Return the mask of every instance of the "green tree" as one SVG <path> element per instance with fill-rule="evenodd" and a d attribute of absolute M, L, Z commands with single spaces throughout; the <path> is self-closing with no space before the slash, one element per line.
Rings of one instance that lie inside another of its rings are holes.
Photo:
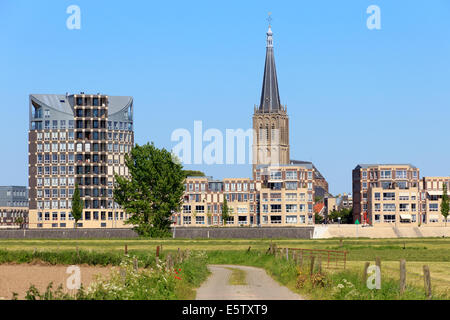
<path fill-rule="evenodd" d="M 230 208 L 228 206 L 226 197 L 224 197 L 224 199 L 222 207 L 222 220 L 224 224 L 225 226 L 227 222 L 227 221 L 230 216 Z"/>
<path fill-rule="evenodd" d="M 75 222 L 75 228 L 77 227 L 78 223 L 82 216 L 82 213 L 84 205 L 83 201 L 80 196 L 80 192 L 78 186 L 76 183 L 74 193 L 72 197 L 72 207 L 71 211 L 73 218 Z"/>
<path fill-rule="evenodd" d="M 201 171 L 189 170 L 183 170 L 183 173 L 186 179 L 188 176 L 203 177 L 205 176 L 205 173 Z"/>
<path fill-rule="evenodd" d="M 352 209 L 348 209 L 344 208 L 339 211 L 333 210 L 328 216 L 328 218 L 333 221 L 335 221 L 339 218 L 341 218 L 341 223 L 344 224 L 349 224 L 353 223 L 353 220 Z"/>
<path fill-rule="evenodd" d="M 174 160 L 171 153 L 165 149 L 159 149 L 151 142 L 141 146 L 137 145 L 133 148 L 130 154 L 125 156 L 125 163 L 129 172 L 129 178 L 120 176 L 115 173 L 115 179 L 114 200 L 131 216 L 125 223 L 133 225 L 135 230 L 141 235 L 153 237 L 164 237 L 170 235 L 170 226 L 172 222 L 170 218 L 173 212 L 179 211 L 182 201 L 182 196 L 184 192 L 184 182 L 185 176 L 180 163 Z"/>
<path fill-rule="evenodd" d="M 319 196 L 315 196 L 314 198 L 314 202 L 317 203 L 322 202 L 323 201 L 323 197 Z"/>
<path fill-rule="evenodd" d="M 316 213 L 315 212 L 315 216 L 314 220 L 315 218 L 315 223 L 318 224 L 322 223 L 324 219 L 320 214 Z"/>
<path fill-rule="evenodd" d="M 441 214 L 444 216 L 445 220 L 445 226 L 447 226 L 447 218 L 449 214 L 449 201 L 447 191 L 447 186 L 445 182 L 443 185 L 443 192 L 441 204 Z"/>
<path fill-rule="evenodd" d="M 24 218 L 22 217 L 18 217 L 15 219 L 15 223 L 20 227 L 18 228 L 22 229 L 24 222 Z"/>

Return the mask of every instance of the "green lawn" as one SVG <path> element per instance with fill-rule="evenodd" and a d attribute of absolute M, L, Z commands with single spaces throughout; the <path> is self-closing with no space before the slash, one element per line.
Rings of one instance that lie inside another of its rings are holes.
<path fill-rule="evenodd" d="M 338 250 L 348 250 L 348 261 L 372 261 L 377 257 L 389 261 L 397 261 L 402 258 L 411 261 L 423 261 L 450 262 L 450 239 L 432 238 L 413 239 L 344 239 L 342 248 L 338 239 L 310 240 L 298 240 L 276 239 L 272 240 L 278 247 L 324 249 Z M 246 250 L 249 246 L 254 250 L 265 250 L 269 247 L 271 240 L 265 239 L 241 240 L 183 240 L 175 239 L 153 240 L 121 239 L 119 240 L 0 240 L 0 249 L 15 250 L 64 250 L 71 250 L 77 248 L 102 252 L 123 251 L 126 243 L 128 250 L 137 251 L 155 251 L 156 246 L 162 245 L 164 250 L 188 249 L 193 250 Z"/>

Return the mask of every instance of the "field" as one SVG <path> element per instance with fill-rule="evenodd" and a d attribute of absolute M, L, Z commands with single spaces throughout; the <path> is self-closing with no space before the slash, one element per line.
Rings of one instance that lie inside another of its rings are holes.
<path fill-rule="evenodd" d="M 341 244 L 340 239 L 306 240 L 272 239 L 238 240 L 225 239 L 221 240 L 191 240 L 173 239 L 149 240 L 143 239 L 97 240 L 0 240 L 0 250 L 6 250 L 11 253 L 16 251 L 39 252 L 74 252 L 77 248 L 81 251 L 115 256 L 123 254 L 125 245 L 131 254 L 154 256 L 156 247 L 161 245 L 164 253 L 188 249 L 192 251 L 207 251 L 210 263 L 238 264 L 266 267 L 255 260 L 251 261 L 241 257 L 236 257 L 241 253 L 245 253 L 250 246 L 251 252 L 265 253 L 271 243 L 276 243 L 279 248 L 301 248 L 341 250 L 348 250 L 347 261 L 347 270 L 356 274 L 361 274 L 366 261 L 374 263 L 376 256 L 382 260 L 382 279 L 399 280 L 399 259 L 406 259 L 407 275 L 407 285 L 423 288 L 422 266 L 426 264 L 430 267 L 433 291 L 435 293 L 450 296 L 450 239 L 444 238 L 415 238 L 413 239 L 344 239 Z M 271 274 L 275 279 L 282 283 L 275 275 Z"/>

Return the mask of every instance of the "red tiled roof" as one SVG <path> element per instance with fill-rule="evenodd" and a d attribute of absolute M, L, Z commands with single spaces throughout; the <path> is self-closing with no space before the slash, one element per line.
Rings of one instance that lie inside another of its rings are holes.
<path fill-rule="evenodd" d="M 324 207 L 324 203 L 317 203 L 316 206 L 315 204 L 313 209 L 315 213 L 320 213 L 323 209 Z"/>

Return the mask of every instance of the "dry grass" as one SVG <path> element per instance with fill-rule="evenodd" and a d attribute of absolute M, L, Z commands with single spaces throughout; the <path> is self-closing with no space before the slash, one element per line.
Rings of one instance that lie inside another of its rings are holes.
<path fill-rule="evenodd" d="M 445 293 L 450 295 L 450 262 L 441 262 L 407 261 L 406 263 L 407 277 L 406 275 L 407 284 L 419 287 L 424 287 L 423 270 L 423 265 L 428 265 L 430 269 L 433 291 L 440 293 Z M 382 273 L 382 279 L 387 278 L 397 280 L 400 278 L 400 265 L 399 261 L 382 261 L 381 267 Z M 363 272 L 364 265 L 366 261 L 349 261 L 347 264 L 347 268 L 352 271 L 357 272 L 362 274 Z M 374 260 L 371 264 L 375 264 Z"/>

